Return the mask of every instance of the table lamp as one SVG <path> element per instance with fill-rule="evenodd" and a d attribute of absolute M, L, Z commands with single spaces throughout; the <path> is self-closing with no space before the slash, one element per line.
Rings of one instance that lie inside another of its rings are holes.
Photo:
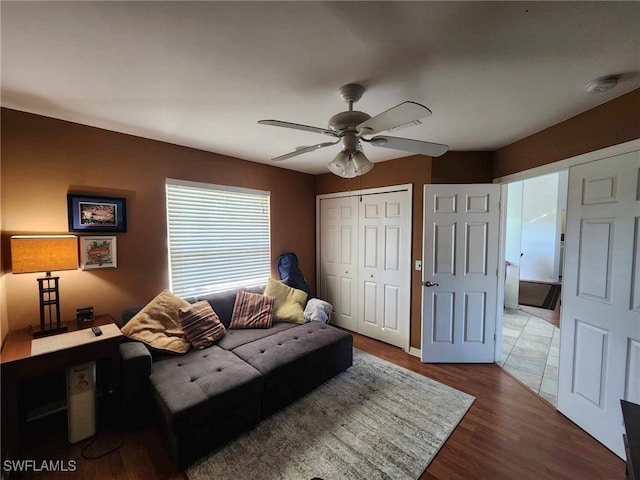
<path fill-rule="evenodd" d="M 46 276 L 37 279 L 39 286 L 40 310 L 40 328 L 33 328 L 33 337 L 45 336 L 63 332 L 67 330 L 66 326 L 61 325 L 60 314 L 58 283 L 59 277 L 50 275 L 52 271 L 71 270 L 78 268 L 78 256 L 77 237 L 72 235 L 39 235 L 35 236 L 11 236 L 11 260 L 13 273 L 23 273 L 46 272 Z M 48 322 L 44 321 L 48 315 Z M 55 324 L 52 320 L 55 315 Z"/>

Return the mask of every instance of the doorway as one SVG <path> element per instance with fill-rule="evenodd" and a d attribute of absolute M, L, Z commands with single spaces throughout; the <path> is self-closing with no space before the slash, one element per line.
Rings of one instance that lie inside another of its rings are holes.
<path fill-rule="evenodd" d="M 640 309 L 640 222 L 634 213 L 640 211 L 640 139 L 628 142 L 495 179 L 494 184 L 500 184 L 506 201 L 508 183 L 569 168 L 570 180 L 568 187 L 566 257 L 562 263 L 562 275 L 565 286 L 562 296 L 561 331 L 556 385 L 558 410 L 622 458 L 624 454 L 622 438 L 623 424 L 619 400 L 640 403 L 640 325 L 638 321 Z M 503 327 L 506 274 L 505 262 L 506 226 L 506 208 L 502 208 L 499 242 L 486 242 L 488 250 L 499 251 L 500 260 L 490 270 L 498 287 L 496 307 L 491 314 L 496 323 L 494 333 L 502 332 L 509 325 Z M 436 312 L 423 309 L 422 326 L 423 330 L 422 357 L 425 362 L 425 329 L 432 338 L 443 338 L 433 326 Z M 491 335 L 495 347 L 492 361 L 502 357 L 502 335 Z M 440 259 L 430 251 L 428 255 L 423 254 L 423 266 L 427 266 L 426 272 L 433 272 L 433 262 Z M 426 277 L 423 270 L 423 285 L 430 290 L 440 285 Z M 554 338 L 553 333 L 548 348 L 550 352 Z M 526 321 L 522 331 L 529 326 Z M 552 328 L 556 327 L 540 319 Z"/>
<path fill-rule="evenodd" d="M 562 278 L 562 269 L 564 254 L 564 237 L 566 226 L 568 171 L 563 170 L 506 184 L 507 192 L 505 254 L 506 265 L 505 288 L 505 306 L 514 310 L 524 306 L 554 311 L 559 301 Z M 531 313 L 541 313 L 538 309 Z M 553 315 L 546 315 L 551 319 Z"/>
<path fill-rule="evenodd" d="M 562 282 L 562 270 L 564 255 L 564 237 L 566 221 L 568 170 L 554 172 L 508 183 L 505 187 L 507 191 L 505 238 L 505 307 L 502 325 L 502 352 L 498 364 L 525 385 L 553 405 L 557 406 L 557 388 L 559 353 L 560 294 Z"/>

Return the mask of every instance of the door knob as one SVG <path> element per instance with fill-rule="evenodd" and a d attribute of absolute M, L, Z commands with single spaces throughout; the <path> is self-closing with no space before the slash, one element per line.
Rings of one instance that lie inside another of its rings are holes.
<path fill-rule="evenodd" d="M 426 280 L 428 281 L 424 281 L 423 284 L 426 287 L 440 286 L 439 285 L 438 283 L 431 283 L 433 282 Z"/>

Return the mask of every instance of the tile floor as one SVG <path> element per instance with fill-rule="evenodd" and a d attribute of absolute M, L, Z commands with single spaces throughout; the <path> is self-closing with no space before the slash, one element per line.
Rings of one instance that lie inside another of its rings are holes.
<path fill-rule="evenodd" d="M 497 363 L 528 387 L 555 406 L 557 405 L 557 378 L 559 354 L 559 329 L 552 324 L 535 316 L 520 310 L 505 309 L 503 320 L 503 338 L 502 359 Z"/>

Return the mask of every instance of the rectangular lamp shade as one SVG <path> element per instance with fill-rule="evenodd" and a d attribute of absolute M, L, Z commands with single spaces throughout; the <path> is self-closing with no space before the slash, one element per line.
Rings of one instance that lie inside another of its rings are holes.
<path fill-rule="evenodd" d="M 78 268 L 78 256 L 77 237 L 72 235 L 46 236 L 11 236 L 11 253 L 12 273 L 48 272 L 63 270 L 72 270 Z"/>

